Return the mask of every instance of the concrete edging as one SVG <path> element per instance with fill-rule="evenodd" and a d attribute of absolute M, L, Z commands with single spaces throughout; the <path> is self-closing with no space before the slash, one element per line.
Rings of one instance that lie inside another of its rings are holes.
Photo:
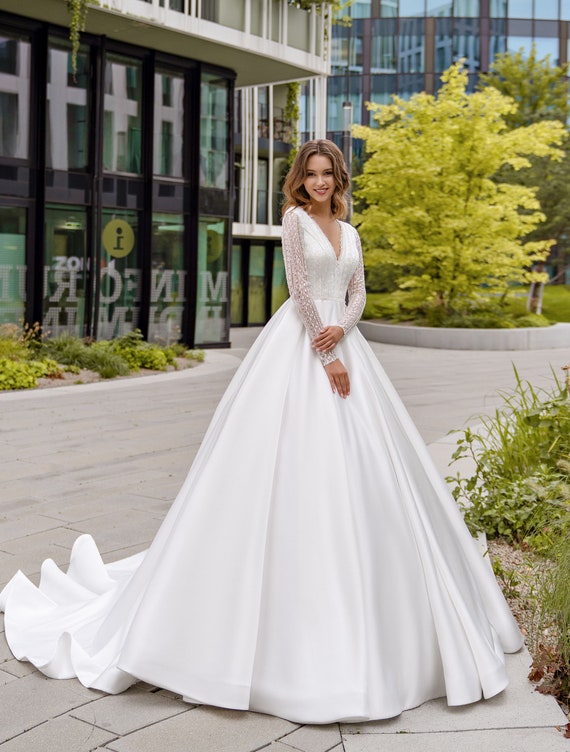
<path fill-rule="evenodd" d="M 511 329 L 483 329 L 437 328 L 380 323 L 372 321 L 361 321 L 358 326 L 366 340 L 389 344 L 437 349 L 459 350 L 535 350 L 557 348 L 570 348 L 570 323 L 558 323 L 548 327 L 534 327 Z"/>

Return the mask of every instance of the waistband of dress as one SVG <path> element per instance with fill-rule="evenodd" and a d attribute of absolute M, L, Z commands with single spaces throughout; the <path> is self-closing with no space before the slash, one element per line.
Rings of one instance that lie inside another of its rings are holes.
<path fill-rule="evenodd" d="M 314 298 L 314 302 L 318 303 L 323 302 L 328 302 L 341 303 L 344 305 L 346 301 L 344 297 L 340 298 L 340 297 L 331 298 L 333 297 L 329 298 Z"/>

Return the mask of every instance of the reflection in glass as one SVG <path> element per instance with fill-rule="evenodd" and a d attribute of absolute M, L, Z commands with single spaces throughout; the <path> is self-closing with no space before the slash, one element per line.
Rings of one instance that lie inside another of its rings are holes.
<path fill-rule="evenodd" d="M 502 54 L 506 51 L 506 32 L 505 30 L 506 24 L 504 20 L 495 19 L 491 19 L 490 24 L 489 51 L 489 64 L 492 64 L 497 55 Z"/>
<path fill-rule="evenodd" d="M 273 255 L 273 266 L 271 296 L 271 315 L 273 315 L 278 309 L 289 297 L 289 293 L 286 278 L 282 249 L 281 245 L 275 245 Z"/>
<path fill-rule="evenodd" d="M 268 159 L 258 159 L 257 164 L 257 222 L 263 224 L 268 224 L 268 219 Z"/>
<path fill-rule="evenodd" d="M 535 12 L 534 14 L 535 18 L 558 20 L 558 0 L 535 0 Z"/>
<path fill-rule="evenodd" d="M 0 39 L 0 157 L 26 159 L 28 155 L 30 105 L 29 101 L 30 93 L 30 44 L 27 39 L 2 33 Z"/>
<path fill-rule="evenodd" d="M 381 0 L 381 18 L 394 18 L 398 16 L 398 0 Z"/>
<path fill-rule="evenodd" d="M 424 37 L 424 23 L 423 19 L 403 18 L 400 22 L 400 34 L 398 42 L 398 71 L 402 73 L 415 73 L 424 71 L 424 52 L 425 48 Z"/>
<path fill-rule="evenodd" d="M 396 73 L 396 26 L 394 22 L 385 20 L 376 19 L 372 21 L 371 52 L 370 72 L 373 74 L 380 73 Z"/>
<path fill-rule="evenodd" d="M 392 100 L 392 95 L 396 93 L 396 75 L 373 75 L 371 78 L 371 86 L 370 101 L 379 104 L 389 104 Z M 375 126 L 375 121 L 371 118 L 370 125 Z"/>
<path fill-rule="evenodd" d="M 351 72 L 358 72 L 362 73 L 363 59 L 363 26 L 361 21 L 354 21 L 350 30 L 349 65 Z"/>
<path fill-rule="evenodd" d="M 0 207 L 0 325 L 9 324 L 22 325 L 24 317 L 25 295 L 26 257 L 26 209 L 19 207 Z"/>
<path fill-rule="evenodd" d="M 43 331 L 50 336 L 58 336 L 64 333 L 80 337 L 84 335 L 86 298 L 88 286 L 88 270 L 86 234 L 86 210 L 80 207 L 48 206 L 45 212 L 45 271 L 43 297 Z"/>
<path fill-rule="evenodd" d="M 532 10 L 533 0 L 509 0 L 508 5 L 508 18 L 519 18 L 521 19 L 532 18 Z"/>
<path fill-rule="evenodd" d="M 153 213 L 152 230 L 150 303 L 148 341 L 158 341 L 164 345 L 179 341 L 182 336 L 182 316 L 186 299 L 185 292 L 186 272 L 184 266 L 184 219 L 182 214 Z"/>
<path fill-rule="evenodd" d="M 98 331 L 98 339 L 112 339 L 138 328 L 140 300 L 141 267 L 137 240 L 138 230 L 138 216 L 136 212 L 113 210 L 104 210 L 102 220 L 101 257 Z"/>
<path fill-rule="evenodd" d="M 219 78 L 211 74 L 203 73 L 201 87 L 200 146 L 200 184 L 206 187 L 227 189 L 229 172 L 228 168 L 229 162 L 228 147 L 229 149 L 228 84 L 226 79 Z"/>
<path fill-rule="evenodd" d="M 506 18 L 507 14 L 507 0 L 490 0 L 490 18 Z"/>
<path fill-rule="evenodd" d="M 570 20 L 570 0 L 560 0 L 560 19 L 566 21 Z"/>
<path fill-rule="evenodd" d="M 104 80 L 104 125 L 103 144 L 104 170 L 112 172 L 122 172 L 140 174 L 141 170 L 141 106 L 142 74 L 141 65 L 138 61 L 112 55 L 108 55 L 105 63 Z"/>
<path fill-rule="evenodd" d="M 255 245 L 250 245 L 248 293 L 248 324 L 261 324 L 265 323 L 266 317 L 265 313 L 266 305 L 265 266 L 266 257 L 264 245 Z"/>
<path fill-rule="evenodd" d="M 453 63 L 453 48 L 451 18 L 440 18 L 435 20 L 435 72 L 443 72 Z"/>
<path fill-rule="evenodd" d="M 455 28 L 454 31 L 454 60 L 465 59 L 465 66 L 471 72 L 480 70 L 480 52 L 479 19 L 471 18 L 454 19 Z"/>
<path fill-rule="evenodd" d="M 480 7 L 479 0 L 455 0 L 454 5 L 454 15 L 456 19 L 461 17 L 468 18 L 474 18 L 479 16 Z"/>
<path fill-rule="evenodd" d="M 352 19 L 369 18 L 371 15 L 371 0 L 353 0 L 352 4 L 348 6 L 348 12 Z M 341 15 L 346 14 L 346 10 L 341 11 Z"/>
<path fill-rule="evenodd" d="M 184 76 L 158 70 L 155 74 L 154 130 L 154 174 L 172 177 L 183 177 L 183 139 L 184 117 Z"/>
<path fill-rule="evenodd" d="M 63 42 L 51 40 L 48 55 L 48 70 L 46 128 L 46 163 L 49 168 L 60 170 L 85 169 L 88 165 L 88 136 L 89 112 L 88 108 L 89 68 L 89 55 L 83 48 L 77 55 L 77 72 L 72 72 L 70 47 Z"/>
<path fill-rule="evenodd" d="M 399 11 L 400 17 L 419 16 L 425 16 L 425 0 L 400 0 L 399 5 L 400 7 Z"/>
<path fill-rule="evenodd" d="M 240 243 L 233 243 L 232 248 L 231 277 L 231 325 L 243 325 L 243 310 L 244 294 L 242 278 L 242 247 Z"/>
<path fill-rule="evenodd" d="M 551 64 L 554 65 L 558 65 L 559 61 L 559 42 L 558 38 L 538 38 L 538 37 L 533 40 L 536 50 L 536 55 L 537 59 L 542 59 L 549 55 Z"/>
<path fill-rule="evenodd" d="M 452 14 L 452 10 L 453 4 L 452 0 L 427 0 L 427 15 L 438 17 L 450 17 Z"/>
<path fill-rule="evenodd" d="M 531 49 L 533 41 L 531 37 L 509 36 L 508 39 L 508 44 L 507 51 L 510 53 L 516 53 L 522 50 L 523 54 L 523 57 L 526 57 L 529 53 Z"/>
<path fill-rule="evenodd" d="M 349 29 L 345 27 L 337 28 L 331 40 L 331 74 L 342 73 L 348 67 L 349 51 Z"/>
<path fill-rule="evenodd" d="M 210 217 L 201 217 L 199 223 L 198 252 L 198 288 L 195 339 L 196 344 L 219 343 L 228 342 L 228 291 L 227 238 L 228 228 L 226 219 Z"/>

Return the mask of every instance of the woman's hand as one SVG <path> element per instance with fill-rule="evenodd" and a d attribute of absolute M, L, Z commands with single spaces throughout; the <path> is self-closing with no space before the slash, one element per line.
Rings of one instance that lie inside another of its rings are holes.
<path fill-rule="evenodd" d="M 326 352 L 332 350 L 344 336 L 344 331 L 341 326 L 332 325 L 323 328 L 316 337 L 313 338 L 311 346 L 319 352 Z"/>
<path fill-rule="evenodd" d="M 339 359 L 337 359 L 325 366 L 325 370 L 329 379 L 333 393 L 338 393 L 340 397 L 345 398 L 349 396 L 350 392 L 350 383 L 348 371 Z"/>

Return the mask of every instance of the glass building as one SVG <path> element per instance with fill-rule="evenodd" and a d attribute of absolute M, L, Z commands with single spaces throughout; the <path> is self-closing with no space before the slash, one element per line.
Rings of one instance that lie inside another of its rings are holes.
<path fill-rule="evenodd" d="M 231 269 L 234 218 L 246 217 L 253 200 L 235 205 L 234 108 L 236 87 L 250 92 L 263 114 L 263 90 L 272 98 L 273 83 L 328 73 L 326 21 L 318 14 L 304 11 L 283 0 L 117 0 L 88 9 L 88 24 L 73 68 L 66 3 L 61 0 L 31 0 L 24 4 L 0 0 L 0 324 L 41 323 L 45 333 L 112 338 L 139 327 L 147 339 L 166 342 L 182 340 L 190 345 L 223 346 L 229 344 L 230 286 L 238 271 L 238 255 Z M 247 157 L 267 195 L 254 200 L 255 212 L 238 225 L 253 233 L 273 210 L 267 200 L 273 168 L 257 145 Z M 254 311 L 267 304 L 255 291 L 258 275 L 267 273 L 263 255 L 254 243 L 247 246 L 249 291 L 253 318 L 265 319 Z M 259 125 L 244 119 L 241 143 L 257 142 Z M 276 253 L 271 272 L 278 275 L 281 262 Z M 275 252 L 278 234 L 270 241 Z"/>
<path fill-rule="evenodd" d="M 522 48 L 529 51 L 534 42 L 539 59 L 549 54 L 554 65 L 563 64 L 569 59 L 570 0 L 356 0 L 344 13 L 351 16 L 350 26 L 334 25 L 332 31 L 331 76 L 328 80 L 327 134 L 340 145 L 343 126 L 343 104 L 351 102 L 354 122 L 370 125 L 370 115 L 365 102 L 390 103 L 393 93 L 405 98 L 418 91 L 435 92 L 440 84 L 440 74 L 458 59 L 465 59 L 473 88 L 480 72 L 486 72 L 497 54 Z"/>

